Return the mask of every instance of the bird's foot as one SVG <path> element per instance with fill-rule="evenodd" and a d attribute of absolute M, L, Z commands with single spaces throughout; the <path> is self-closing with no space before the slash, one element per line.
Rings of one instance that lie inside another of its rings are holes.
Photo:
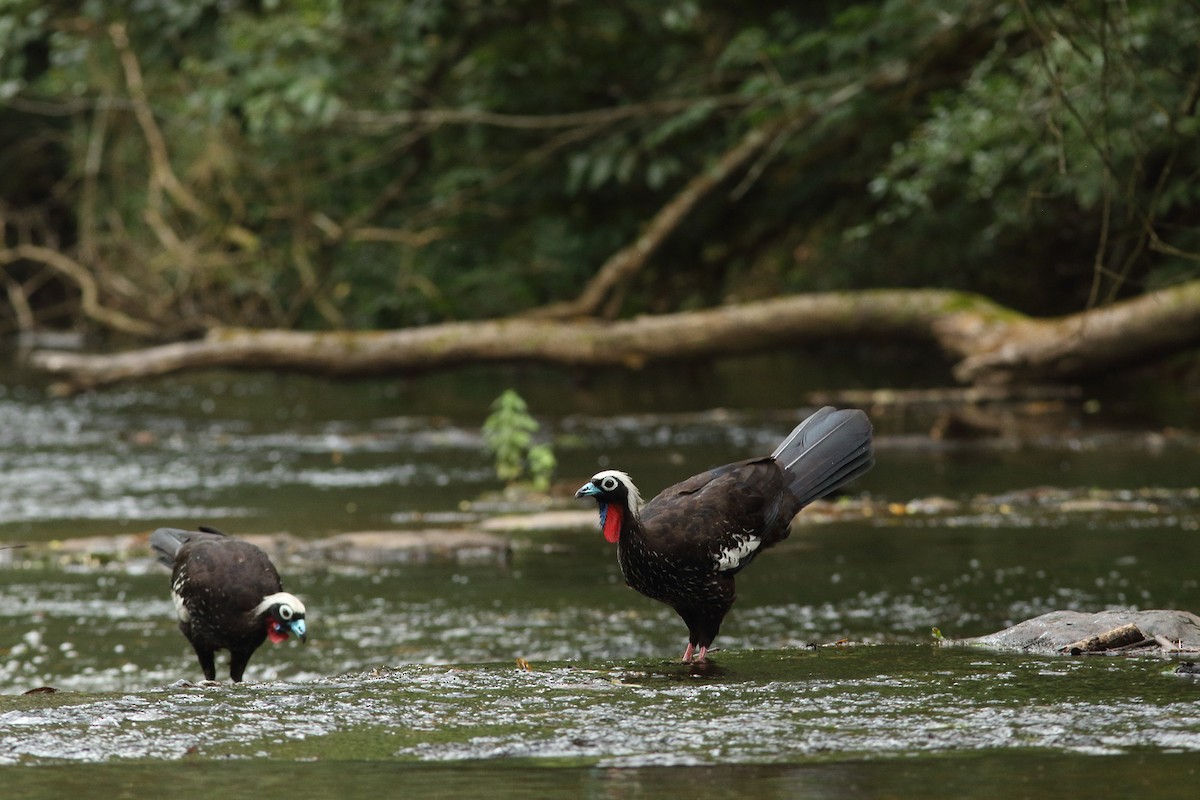
<path fill-rule="evenodd" d="M 681 660 L 684 663 L 692 663 L 694 661 L 698 663 L 705 663 L 708 650 L 708 646 L 702 646 L 697 650 L 694 644 L 689 642 Z"/>
<path fill-rule="evenodd" d="M 694 651 L 694 645 L 690 641 L 685 650 L 681 660 L 685 663 L 691 663 Z"/>

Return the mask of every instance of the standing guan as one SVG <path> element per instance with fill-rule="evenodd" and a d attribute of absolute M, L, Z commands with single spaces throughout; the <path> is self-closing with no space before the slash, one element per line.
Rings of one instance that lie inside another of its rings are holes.
<path fill-rule="evenodd" d="M 617 546 L 618 561 L 626 583 L 643 594 L 673 607 L 690 630 L 683 661 L 703 660 L 735 598 L 734 576 L 763 551 L 788 537 L 793 518 L 805 505 L 830 493 L 867 471 L 873 465 L 872 426 L 861 410 L 837 410 L 825 406 L 798 425 L 771 455 L 720 466 L 667 488 L 643 506 L 639 492 L 627 473 L 615 470 L 599 471 L 575 495 L 597 500 L 604 537 Z"/>
<path fill-rule="evenodd" d="M 192 645 L 207 680 L 215 680 L 214 652 L 222 649 L 230 651 L 230 676 L 233 682 L 241 682 L 250 657 L 268 637 L 274 642 L 284 642 L 291 633 L 306 641 L 305 607 L 299 599 L 283 590 L 278 571 L 264 552 L 254 545 L 226 535 L 212 528 L 201 527 L 199 531 L 160 528 L 151 534 L 150 543 L 160 562 L 172 568 L 171 592 L 183 634 Z"/>

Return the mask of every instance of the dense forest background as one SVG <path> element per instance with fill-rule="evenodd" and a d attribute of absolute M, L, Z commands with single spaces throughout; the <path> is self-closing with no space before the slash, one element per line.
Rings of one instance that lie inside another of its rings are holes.
<path fill-rule="evenodd" d="M 574 312 L 601 318 L 696 309 L 799 292 L 914 287 L 970 290 L 1030 315 L 1073 313 L 1196 278 L 1200 265 L 1200 124 L 1200 2 L 892 0 L 874 3 L 677 0 L 476 0 L 401 2 L 310 0 L 54 2 L 7 0 L 0 4 L 0 262 L 7 302 L 0 305 L 0 331 L 69 328 L 172 339 L 223 325 L 312 329 L 398 328 L 454 320 L 495 318 L 571 303 L 607 267 L 615 277 Z"/>

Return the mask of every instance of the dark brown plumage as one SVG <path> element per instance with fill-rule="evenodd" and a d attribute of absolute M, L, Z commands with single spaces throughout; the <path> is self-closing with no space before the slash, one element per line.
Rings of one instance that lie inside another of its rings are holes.
<path fill-rule="evenodd" d="M 215 680 L 215 651 L 224 649 L 230 651 L 230 674 L 232 682 L 240 682 L 250 658 L 268 637 L 277 642 L 286 640 L 291 633 L 306 639 L 305 607 L 299 599 L 283 590 L 279 575 L 267 555 L 257 547 L 210 528 L 194 531 L 160 528 L 151 535 L 150 542 L 160 562 L 172 568 L 172 595 L 182 632 L 192 645 L 207 680 Z"/>
<path fill-rule="evenodd" d="M 575 495 L 595 498 L 600 510 L 601 526 L 608 541 L 616 543 L 618 560 L 626 583 L 643 594 L 672 606 L 687 624 L 690 638 L 683 659 L 689 662 L 695 653 L 702 662 L 735 598 L 734 577 L 762 552 L 788 536 L 794 515 L 807 504 L 830 493 L 867 471 L 873 464 L 870 421 L 862 411 L 822 408 L 797 426 L 772 455 L 729 464 L 704 472 L 666 489 L 643 507 L 639 492 L 627 474 L 613 469 L 597 473 Z"/>

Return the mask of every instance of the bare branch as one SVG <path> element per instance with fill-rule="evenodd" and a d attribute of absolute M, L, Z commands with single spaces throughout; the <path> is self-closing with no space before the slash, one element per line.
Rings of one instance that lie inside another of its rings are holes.
<path fill-rule="evenodd" d="M 154 335 L 158 330 L 155 326 L 145 321 L 136 319 L 101 304 L 97 285 L 93 277 L 82 265 L 58 251 L 37 245 L 20 245 L 0 251 L 0 268 L 23 259 L 42 263 L 58 272 L 76 284 L 80 290 L 82 310 L 90 318 L 109 328 L 127 333 L 145 336 Z"/>
<path fill-rule="evenodd" d="M 405 229 L 393 229 L 372 227 L 355 229 L 348 237 L 350 241 L 359 242 L 371 242 L 396 244 L 419 249 L 451 235 L 452 231 L 447 228 L 435 227 L 416 231 Z"/>
<path fill-rule="evenodd" d="M 600 268 L 581 294 L 575 300 L 550 305 L 530 312 L 529 317 L 555 319 L 595 315 L 605 306 L 614 317 L 620 308 L 607 301 L 642 269 L 656 250 L 700 202 L 725 181 L 758 159 L 741 185 L 734 190 L 733 200 L 740 198 L 748 188 L 748 181 L 756 180 L 766 162 L 783 139 L 818 122 L 834 110 L 851 102 L 867 90 L 882 90 L 900 85 L 910 79 L 907 65 L 888 61 L 863 81 L 853 82 L 830 94 L 825 100 L 793 116 L 781 118 L 763 127 L 750 130 L 712 165 L 695 176 L 665 205 L 661 208 L 636 240 L 610 257 Z"/>
<path fill-rule="evenodd" d="M 153 182 L 165 190 L 175 203 L 200 217 L 207 217 L 207 210 L 191 192 L 179 182 L 172 169 L 165 140 L 151 110 L 146 94 L 140 65 L 132 49 L 123 23 L 114 23 L 108 28 L 110 37 L 118 52 L 134 112 L 150 152 Z"/>
<path fill-rule="evenodd" d="M 5 278 L 7 295 L 11 306 L 17 319 L 18 330 L 25 331 L 32 331 L 35 327 L 36 318 L 32 308 L 29 303 L 26 291 L 20 283 L 6 274 Z"/>
<path fill-rule="evenodd" d="M 339 117 L 343 121 L 368 130 L 379 131 L 415 126 L 430 128 L 447 125 L 477 125 L 524 130 L 544 130 L 560 128 L 604 126 L 628 119 L 676 113 L 704 104 L 722 107 L 749 105 L 753 100 L 735 93 L 703 97 L 663 100 L 645 103 L 557 114 L 533 115 L 508 114 L 477 109 L 422 109 L 400 110 L 384 113 L 365 111 L 346 111 Z"/>
<path fill-rule="evenodd" d="M 613 255 L 604 263 L 582 293 L 574 300 L 542 307 L 529 313 L 531 318 L 560 319 L 582 316 L 594 316 L 605 305 L 605 301 L 615 290 L 633 277 L 688 214 L 717 186 L 751 160 L 770 142 L 781 125 L 777 124 L 763 128 L 752 129 L 711 167 L 694 176 L 666 205 L 661 208 L 636 240 Z"/>

